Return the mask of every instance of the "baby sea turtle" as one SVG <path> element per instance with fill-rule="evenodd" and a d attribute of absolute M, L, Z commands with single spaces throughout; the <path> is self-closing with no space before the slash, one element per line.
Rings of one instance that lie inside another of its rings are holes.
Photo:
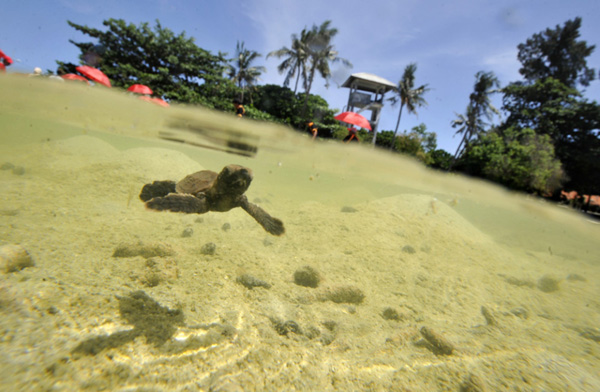
<path fill-rule="evenodd" d="M 154 181 L 153 183 L 144 185 L 139 196 L 148 208 L 156 210 L 167 210 L 173 212 L 195 213 L 200 214 L 212 211 L 224 212 L 236 207 L 241 207 L 255 219 L 268 232 L 274 235 L 281 235 L 286 231 L 282 221 L 271 216 L 260 207 L 250 202 L 244 194 L 253 179 L 252 172 L 249 168 L 231 164 L 227 166 L 219 173 L 207 170 L 200 171 L 189 175 L 177 183 L 173 181 Z"/>

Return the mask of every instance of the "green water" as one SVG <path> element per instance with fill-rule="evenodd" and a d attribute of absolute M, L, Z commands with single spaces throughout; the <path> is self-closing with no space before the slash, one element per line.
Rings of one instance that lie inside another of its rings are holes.
<path fill-rule="evenodd" d="M 1 245 L 18 244 L 28 251 L 36 265 L 14 272 L 0 272 L 1 366 L 10 370 L 0 380 L 10 390 L 394 390 L 458 390 L 472 374 L 493 390 L 591 390 L 598 386 L 600 302 L 600 226 L 575 212 L 483 182 L 427 170 L 415 161 L 363 146 L 348 146 L 333 141 L 313 142 L 292 130 L 190 107 L 158 107 L 113 89 L 4 76 L 0 84 L 6 98 L 0 108 L 0 149 L 3 161 L 24 168 L 24 175 L 9 169 L 0 172 Z M 286 224 L 284 237 L 269 236 L 241 209 L 198 216 L 147 211 L 137 197 L 142 185 L 155 180 L 178 180 L 192 171 L 207 169 L 217 171 L 231 162 L 252 168 L 255 180 L 246 195 Z M 143 310 L 135 319 L 124 317 L 123 306 L 136 306 L 133 297 L 183 312 L 166 336 L 149 335 Z M 119 259 L 112 254 L 120 244 L 163 243 L 174 250 L 170 257 Z M 441 355 L 418 331 L 425 325 L 446 337 L 457 348 L 452 355 Z M 294 270 L 309 264 L 324 276 L 316 290 L 293 283 Z M 365 294 L 361 303 L 328 301 L 328 293 L 347 285 Z M 269 281 L 270 288 L 248 289 L 235 282 L 244 273 Z M 203 243 L 217 243 L 215 257 L 201 253 Z M 543 277 L 551 277 L 559 288 L 546 292 Z M 381 317 L 388 306 L 401 314 L 397 319 Z M 482 305 L 495 316 L 496 326 L 483 316 Z M 185 228 L 193 229 L 190 239 L 181 235 Z M 179 142 L 163 139 L 174 134 Z M 96 344 L 91 352 L 80 348 Z M 142 290 L 148 297 L 132 295 Z"/>

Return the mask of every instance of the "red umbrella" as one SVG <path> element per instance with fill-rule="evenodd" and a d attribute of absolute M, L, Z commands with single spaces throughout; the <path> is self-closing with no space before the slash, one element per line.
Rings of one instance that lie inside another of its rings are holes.
<path fill-rule="evenodd" d="M 0 61 L 4 63 L 6 64 L 4 65 L 11 65 L 13 62 L 14 61 L 1 50 L 0 51 Z"/>
<path fill-rule="evenodd" d="M 85 78 L 82 76 L 75 74 L 69 73 L 71 74 L 67 74 L 61 75 L 62 78 L 66 80 L 70 80 L 81 81 L 85 82 L 89 84 L 89 81 Z"/>
<path fill-rule="evenodd" d="M 75 69 L 85 76 L 93 81 L 101 84 L 107 87 L 112 87 L 109 79 L 103 72 L 98 69 L 92 67 L 86 66 L 79 66 Z"/>
<path fill-rule="evenodd" d="M 343 112 L 333 118 L 339 121 L 346 123 L 355 125 L 365 129 L 372 130 L 371 126 L 368 120 L 363 116 L 357 113 L 353 112 Z"/>
<path fill-rule="evenodd" d="M 126 90 L 135 93 L 147 95 L 151 95 L 154 93 L 153 92 L 148 86 L 140 84 L 135 84 L 131 86 Z"/>
<path fill-rule="evenodd" d="M 166 107 L 170 106 L 167 102 L 160 98 L 156 97 L 150 97 L 143 95 L 145 96 L 140 96 L 139 98 L 146 101 L 154 103 L 161 106 Z"/>
<path fill-rule="evenodd" d="M 7 65 L 11 65 L 13 63 L 12 59 L 8 56 L 1 50 L 0 51 L 0 71 L 1 71 L 5 72 L 5 68 Z"/>

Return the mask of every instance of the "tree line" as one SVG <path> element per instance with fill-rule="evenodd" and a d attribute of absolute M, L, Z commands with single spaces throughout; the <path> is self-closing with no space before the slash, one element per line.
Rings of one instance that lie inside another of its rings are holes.
<path fill-rule="evenodd" d="M 398 134 L 403 111 L 416 115 L 419 108 L 427 105 L 428 84 L 416 85 L 417 63 L 407 64 L 389 102 L 399 108 L 395 130 L 382 131 L 375 135 L 362 130 L 359 135 L 362 143 L 372 143 L 381 148 L 412 155 L 434 168 L 461 172 L 495 181 L 513 189 L 545 195 L 557 195 L 560 190 L 574 190 L 581 194 L 600 194 L 600 104 L 584 97 L 585 88 L 596 78 L 596 70 L 587 66 L 587 59 L 596 47 L 580 39 L 581 17 L 535 34 L 517 47 L 522 79 L 502 87 L 492 71 L 481 71 L 476 74 L 472 92 L 468 97 L 466 109 L 450 125 L 462 139 L 454 155 L 437 148 L 436 135 L 423 124 Z M 71 27 L 96 40 L 96 42 L 71 42 L 80 49 L 79 63 L 100 67 L 116 86 L 125 88 L 134 83 L 148 84 L 160 96 L 167 100 L 200 105 L 224 111 L 233 111 L 232 99 L 243 98 L 248 117 L 284 124 L 302 130 L 309 119 L 319 127 L 319 137 L 342 139 L 348 131 L 333 118 L 336 113 L 322 97 L 310 93 L 316 77 L 321 76 L 327 84 L 331 77 L 330 65 L 337 61 L 351 68 L 350 61 L 339 56 L 332 42 L 338 31 L 329 20 L 291 35 L 291 44 L 266 54 L 283 60 L 278 66 L 279 74 L 285 74 L 283 85 L 258 85 L 260 75 L 267 70 L 254 64 L 262 55 L 245 47 L 245 42 L 238 42 L 234 56 L 221 52 L 214 54 L 196 45 L 194 39 L 182 33 L 176 34 L 158 22 L 152 27 L 147 23 L 135 25 L 116 18 L 103 21 L 105 31 L 68 22 Z M 58 61 L 58 74 L 75 72 L 76 64 Z M 492 94 L 502 94 L 502 108 L 494 108 L 490 98 Z M 504 116 L 497 126 L 491 121 L 502 112 Z"/>

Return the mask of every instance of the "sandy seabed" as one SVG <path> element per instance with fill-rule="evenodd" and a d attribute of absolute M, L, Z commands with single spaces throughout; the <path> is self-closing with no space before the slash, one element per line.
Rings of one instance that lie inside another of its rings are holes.
<path fill-rule="evenodd" d="M 0 170 L 0 245 L 19 244 L 28 251 L 36 265 L 12 272 L 0 272 L 0 390 L 9 391 L 427 391 L 600 391 L 600 299 L 599 253 L 561 254 L 557 243 L 545 248 L 507 245 L 476 227 L 459 212 L 460 200 L 437 198 L 425 193 L 409 192 L 346 203 L 311 199 L 310 194 L 328 181 L 328 176 L 286 174 L 286 162 L 273 162 L 256 168 L 254 181 L 246 195 L 286 225 L 286 235 L 270 236 L 244 210 L 193 215 L 149 211 L 137 197 L 142 185 L 157 179 L 179 179 L 199 169 L 220 170 L 224 163 L 252 164 L 251 159 L 226 156 L 197 160 L 176 149 L 149 147 L 115 148 L 107 138 L 83 135 L 2 147 L 2 160 L 25 170 Z M 317 287 L 305 287 L 295 280 L 296 271 L 315 271 L 320 278 Z M 433 331 L 440 340 L 428 338 L 423 331 Z M 206 250 L 209 243 L 214 244 L 214 254 Z"/>

